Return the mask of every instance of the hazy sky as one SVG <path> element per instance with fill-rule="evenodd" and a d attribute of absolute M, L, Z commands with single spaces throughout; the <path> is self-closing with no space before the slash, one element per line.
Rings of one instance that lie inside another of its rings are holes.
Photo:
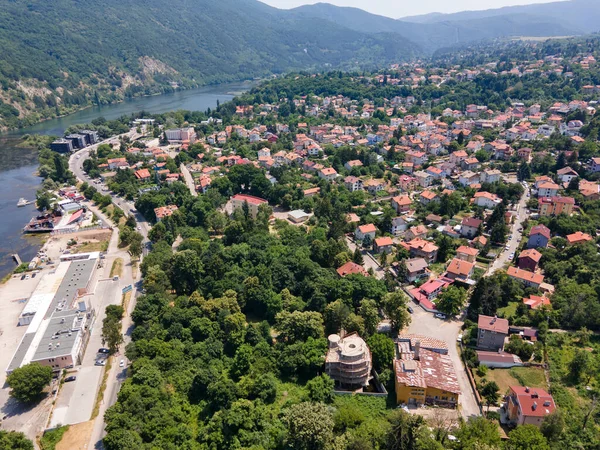
<path fill-rule="evenodd" d="M 508 6 L 539 3 L 547 3 L 553 0 L 433 0 L 324 0 L 260 0 L 265 3 L 280 8 L 291 8 L 305 4 L 312 4 L 320 2 L 325 2 L 340 6 L 347 6 L 360 8 L 373 13 L 398 18 L 411 15 L 424 14 L 432 12 L 441 12 L 445 13 L 462 11 L 467 10 L 478 10 L 496 8 L 504 6 Z"/>

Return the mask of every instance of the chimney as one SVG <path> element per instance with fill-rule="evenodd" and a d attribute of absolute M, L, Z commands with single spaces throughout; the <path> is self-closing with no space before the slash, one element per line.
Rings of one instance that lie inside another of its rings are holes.
<path fill-rule="evenodd" d="M 420 340 L 416 340 L 415 342 L 414 349 L 414 358 L 415 360 L 419 360 L 420 358 Z"/>
<path fill-rule="evenodd" d="M 537 402 L 534 402 L 532 406 L 532 410 L 535 411 L 537 408 Z"/>
<path fill-rule="evenodd" d="M 528 393 L 530 392 L 530 390 L 528 386 L 525 387 L 525 392 Z"/>

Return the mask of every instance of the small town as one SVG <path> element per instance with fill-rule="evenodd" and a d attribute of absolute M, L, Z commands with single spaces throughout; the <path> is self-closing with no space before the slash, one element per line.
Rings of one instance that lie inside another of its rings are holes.
<path fill-rule="evenodd" d="M 2 428 L 21 431 L 30 439 L 56 430 L 71 448 L 153 448 L 446 449 L 498 448 L 515 449 L 594 448 L 600 438 L 600 338 L 600 254 L 598 247 L 600 212 L 600 78 L 594 50 L 560 51 L 541 57 L 539 47 L 524 45 L 518 57 L 505 50 L 503 62 L 463 62 L 398 63 L 372 73 L 291 74 L 272 78 L 212 110 L 136 114 L 69 127 L 62 138 L 47 140 L 39 152 L 41 186 L 35 199 L 37 210 L 22 232 L 45 237 L 36 258 L 19 264 L 0 287 L 2 302 Z M 389 444 L 399 428 L 422 446 Z M 529 88 L 546 94 L 558 82 L 568 86 L 569 94 L 531 96 Z M 496 92 L 503 82 L 513 87 L 503 98 Z M 26 380 L 44 379 L 36 394 Z"/>

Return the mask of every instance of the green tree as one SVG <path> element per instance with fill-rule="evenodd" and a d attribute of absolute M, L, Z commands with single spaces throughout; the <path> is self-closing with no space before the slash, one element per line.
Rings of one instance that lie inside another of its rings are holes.
<path fill-rule="evenodd" d="M 306 402 L 291 406 L 285 413 L 283 419 L 288 429 L 287 440 L 288 447 L 297 450 L 324 450 L 330 448 L 334 438 L 333 430 L 334 424 L 333 418 L 327 406 L 321 403 L 312 403 Z"/>
<path fill-rule="evenodd" d="M 440 294 L 439 299 L 436 304 L 436 308 L 441 312 L 450 316 L 455 316 L 459 314 L 464 305 L 466 298 L 466 293 L 464 289 L 454 286 L 449 286 Z"/>
<path fill-rule="evenodd" d="M 102 333 L 102 340 L 103 344 L 107 346 L 110 352 L 113 354 L 117 352 L 119 347 L 123 342 L 123 335 L 121 331 L 121 324 L 120 320 L 116 320 L 112 317 L 107 315 L 103 320 Z"/>
<path fill-rule="evenodd" d="M 16 399 L 25 402 L 32 402 L 41 398 L 44 388 L 49 385 L 52 379 L 52 368 L 47 366 L 43 366 L 38 363 L 31 363 L 16 369 L 7 377 L 7 383 L 11 389 L 10 395 Z"/>
<path fill-rule="evenodd" d="M 352 261 L 357 264 L 361 265 L 364 264 L 364 259 L 361 252 L 357 246 L 353 254 Z"/>
<path fill-rule="evenodd" d="M 323 316 L 325 327 L 326 334 L 338 333 L 347 319 L 350 313 L 350 308 L 341 300 L 339 299 L 326 306 Z"/>
<path fill-rule="evenodd" d="M 393 363 L 395 355 L 395 350 L 394 341 L 389 337 L 383 334 L 377 333 L 368 338 L 367 343 L 371 352 L 374 368 L 379 372 L 385 369 L 389 369 Z"/>
<path fill-rule="evenodd" d="M 482 395 L 485 399 L 487 404 L 487 408 L 489 412 L 490 405 L 495 405 L 499 398 L 499 387 L 496 382 L 492 381 L 486 383 L 481 390 Z"/>
<path fill-rule="evenodd" d="M 279 332 L 279 340 L 283 342 L 292 343 L 300 341 L 305 341 L 310 337 L 317 339 L 323 336 L 323 319 L 321 313 L 310 311 L 297 311 L 291 312 L 283 311 L 276 315 L 275 327 Z"/>
<path fill-rule="evenodd" d="M 308 400 L 313 402 L 332 403 L 334 398 L 334 381 L 326 374 L 322 374 L 308 381 L 306 387 L 308 394 Z"/>
<path fill-rule="evenodd" d="M 386 450 L 419 450 L 419 438 L 422 428 L 425 424 L 425 420 L 420 415 L 413 415 L 402 410 L 394 410 L 388 419 L 391 425 L 391 428 L 386 437 Z"/>
<path fill-rule="evenodd" d="M 461 444 L 461 448 L 468 449 L 486 448 L 495 449 L 500 448 L 501 443 L 501 439 L 498 427 L 497 422 L 491 421 L 483 417 L 473 417 L 466 421 L 461 422 L 459 428 L 456 432 L 456 436 L 459 440 Z"/>
<path fill-rule="evenodd" d="M 380 320 L 379 314 L 376 302 L 370 299 L 363 299 L 360 304 L 359 311 L 360 316 L 363 318 L 364 322 L 365 333 L 365 337 L 368 337 L 374 334 L 377 330 L 378 325 Z"/>
<path fill-rule="evenodd" d="M 410 316 L 407 310 L 407 297 L 400 291 L 396 291 L 391 293 L 387 293 L 382 300 L 382 308 L 386 316 L 391 321 L 391 327 L 393 332 L 397 332 L 410 323 Z"/>
<path fill-rule="evenodd" d="M 253 357 L 253 348 L 249 345 L 241 345 L 236 351 L 231 368 L 231 375 L 233 379 L 238 380 L 249 372 L 252 363 Z"/>
<path fill-rule="evenodd" d="M 34 446 L 32 442 L 21 432 L 10 431 L 0 430 L 0 450 L 33 450 Z"/>
<path fill-rule="evenodd" d="M 544 435 L 548 442 L 556 442 L 560 437 L 565 427 L 565 423 L 564 419 L 563 414 L 560 410 L 556 410 L 551 414 L 545 417 L 540 428 L 541 433 Z"/>
<path fill-rule="evenodd" d="M 509 439 L 505 446 L 506 450 L 549 450 L 550 448 L 546 439 L 539 429 L 535 425 L 520 425 L 509 433 Z"/>
<path fill-rule="evenodd" d="M 170 277 L 171 283 L 178 295 L 189 295 L 197 289 L 202 275 L 202 263 L 197 253 L 192 250 L 184 250 L 173 255 L 171 262 L 171 266 Z"/>

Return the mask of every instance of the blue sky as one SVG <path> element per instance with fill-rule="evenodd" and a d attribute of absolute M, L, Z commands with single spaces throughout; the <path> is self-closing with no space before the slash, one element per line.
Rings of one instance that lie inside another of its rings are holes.
<path fill-rule="evenodd" d="M 421 0 L 417 1 L 405 0 L 260 0 L 265 3 L 280 8 L 291 8 L 305 4 L 312 4 L 320 1 L 330 3 L 339 6 L 347 6 L 360 8 L 373 13 L 398 18 L 411 15 L 424 14 L 434 12 L 439 12 L 448 13 L 469 10 L 479 10 L 497 8 L 504 6 L 520 5 L 538 3 L 547 3 L 551 0 L 438 0 Z"/>

